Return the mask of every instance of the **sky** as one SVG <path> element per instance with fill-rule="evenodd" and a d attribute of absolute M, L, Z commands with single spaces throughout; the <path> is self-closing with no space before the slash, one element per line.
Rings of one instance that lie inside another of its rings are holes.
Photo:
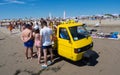
<path fill-rule="evenodd" d="M 66 14 L 66 17 L 71 17 L 76 16 L 87 15 L 108 14 L 120 14 L 120 0 L 0 0 L 0 19 L 7 19 L 18 18 L 22 18 L 29 17 L 27 18 L 33 17 L 35 18 L 48 17 L 50 12 L 52 16 L 57 17 L 63 17 L 63 13 L 65 10 Z"/>

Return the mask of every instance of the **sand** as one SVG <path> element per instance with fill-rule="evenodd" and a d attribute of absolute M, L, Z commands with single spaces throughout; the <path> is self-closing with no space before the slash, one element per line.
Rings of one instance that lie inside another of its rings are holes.
<path fill-rule="evenodd" d="M 16 30 L 13 31 L 14 34 L 10 34 L 8 30 L 4 28 L 0 28 L 0 75 L 120 75 L 120 52 L 120 40 L 104 39 L 93 39 L 94 43 L 94 47 L 93 50 L 99 54 L 99 58 L 97 59 L 98 63 L 97 63 L 93 66 L 82 65 L 79 63 L 75 64 L 75 62 L 72 62 L 67 60 L 63 58 L 55 57 L 55 63 L 47 68 L 48 69 L 43 69 L 42 70 L 41 65 L 37 64 L 37 58 L 35 58 L 31 60 L 29 59 L 27 60 L 25 59 L 24 50 L 25 52 L 22 41 L 20 39 L 20 31 L 16 29 Z M 120 33 L 120 25 L 118 26 L 108 26 L 98 27 L 97 30 L 99 31 L 106 32 L 119 31 Z M 34 47 L 34 52 L 36 52 L 36 50 Z M 90 27 L 93 28 L 95 27 Z"/>

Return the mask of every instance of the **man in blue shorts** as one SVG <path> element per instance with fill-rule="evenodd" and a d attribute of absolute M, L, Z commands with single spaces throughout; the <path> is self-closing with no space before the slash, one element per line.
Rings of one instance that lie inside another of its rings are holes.
<path fill-rule="evenodd" d="M 28 23 L 27 25 L 26 23 L 25 28 L 22 32 L 21 37 L 21 39 L 24 43 L 25 49 L 26 47 L 25 51 L 26 59 L 28 59 L 28 50 L 30 50 L 31 60 L 33 57 L 33 47 L 34 43 L 32 30 L 30 25 Z"/>

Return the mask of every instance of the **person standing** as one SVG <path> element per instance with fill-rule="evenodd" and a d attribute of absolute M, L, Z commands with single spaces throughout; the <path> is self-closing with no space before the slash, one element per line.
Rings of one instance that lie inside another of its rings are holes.
<path fill-rule="evenodd" d="M 28 59 L 28 50 L 30 50 L 31 60 L 33 57 L 33 44 L 34 46 L 33 33 L 31 27 L 28 23 L 27 25 L 26 23 L 25 28 L 22 32 L 21 35 L 21 40 L 24 42 L 25 50 L 26 59 Z"/>
<path fill-rule="evenodd" d="M 8 28 L 10 32 L 11 33 L 12 33 L 13 27 L 12 23 L 10 21 Z"/>
<path fill-rule="evenodd" d="M 44 65 L 43 63 L 42 68 L 47 68 L 47 66 L 51 64 L 53 59 L 52 45 L 52 40 L 51 36 L 53 36 L 52 28 L 51 30 L 48 26 L 47 28 L 47 22 L 45 20 L 41 22 L 42 28 L 40 31 L 40 37 L 41 45 L 43 50 L 44 58 Z M 49 50 L 50 54 L 51 61 L 50 59 L 50 62 L 49 60 L 47 64 L 47 62 L 48 58 L 47 60 L 47 50 Z M 48 65 L 48 63 L 49 63 L 49 64 Z"/>
<path fill-rule="evenodd" d="M 34 37 L 34 44 L 37 50 L 38 62 L 39 65 L 41 62 L 41 53 L 40 40 L 40 32 L 39 27 L 35 26 L 37 27 L 34 27 L 34 35 L 33 33 Z"/>

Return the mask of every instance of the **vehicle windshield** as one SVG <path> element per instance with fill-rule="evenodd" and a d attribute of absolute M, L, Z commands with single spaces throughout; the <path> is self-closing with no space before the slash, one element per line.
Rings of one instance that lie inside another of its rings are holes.
<path fill-rule="evenodd" d="M 89 34 L 89 33 L 84 25 L 80 26 L 82 25 L 79 26 L 69 27 L 70 32 L 74 41 L 76 41 L 84 38 L 88 38 Z"/>

